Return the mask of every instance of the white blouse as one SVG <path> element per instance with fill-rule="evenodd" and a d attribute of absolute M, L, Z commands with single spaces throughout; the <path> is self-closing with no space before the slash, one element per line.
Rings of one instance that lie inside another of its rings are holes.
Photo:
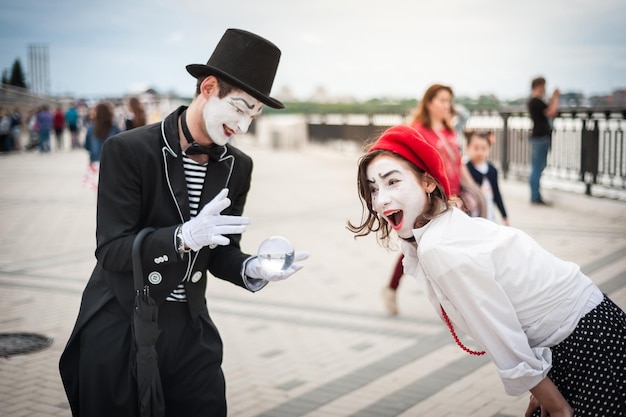
<path fill-rule="evenodd" d="M 417 278 L 433 306 L 441 317 L 440 304 L 444 307 L 457 332 L 463 331 L 479 343 L 495 363 L 507 393 L 511 395 L 520 395 L 534 387 L 546 377 L 552 362 L 550 347 L 559 343 L 572 333 L 581 317 L 594 308 L 602 301 L 604 295 L 580 269 L 578 265 L 561 260 L 540 247 L 530 236 L 516 228 L 498 225 L 485 219 L 470 217 L 454 207 L 414 232 L 416 243 L 402 242 L 405 272 Z"/>

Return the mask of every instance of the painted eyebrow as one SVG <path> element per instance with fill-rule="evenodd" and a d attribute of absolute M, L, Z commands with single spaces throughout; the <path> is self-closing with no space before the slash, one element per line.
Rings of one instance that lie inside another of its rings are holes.
<path fill-rule="evenodd" d="M 379 174 L 380 179 L 384 179 L 391 175 L 395 173 L 397 174 L 401 174 L 402 173 L 398 170 L 392 170 L 384 174 Z M 367 182 L 370 183 L 375 183 L 375 180 L 367 179 Z"/>
<path fill-rule="evenodd" d="M 249 104 L 245 99 L 237 97 L 234 97 L 230 100 L 233 101 L 238 100 L 243 102 L 248 109 L 250 110 L 254 109 L 255 105 L 253 104 Z"/>
<path fill-rule="evenodd" d="M 398 170 L 392 170 L 384 174 L 379 174 L 379 177 L 382 179 L 384 179 L 393 174 L 400 174 L 402 173 Z"/>

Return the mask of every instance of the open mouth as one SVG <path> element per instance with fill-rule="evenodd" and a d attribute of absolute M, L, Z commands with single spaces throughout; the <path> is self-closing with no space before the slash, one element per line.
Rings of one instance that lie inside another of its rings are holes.
<path fill-rule="evenodd" d="M 234 130 L 230 129 L 228 126 L 224 125 L 223 124 L 223 129 L 226 136 L 229 137 L 230 137 L 235 134 Z"/>
<path fill-rule="evenodd" d="M 385 216 L 389 222 L 393 229 L 398 229 L 402 226 L 403 220 L 403 211 L 401 210 L 389 210 L 384 213 Z"/>

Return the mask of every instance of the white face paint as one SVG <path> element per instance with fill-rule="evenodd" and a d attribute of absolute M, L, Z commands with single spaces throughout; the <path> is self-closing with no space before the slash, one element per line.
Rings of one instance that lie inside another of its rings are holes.
<path fill-rule="evenodd" d="M 203 117 L 208 136 L 216 144 L 222 146 L 226 144 L 233 135 L 246 132 L 254 118 L 260 114 L 262 109 L 262 103 L 248 94 L 240 90 L 234 90 L 226 96 L 222 98 L 215 96 L 210 96 L 203 108 Z"/>
<path fill-rule="evenodd" d="M 372 206 L 379 216 L 383 217 L 398 234 L 401 238 L 412 238 L 416 218 L 424 212 L 427 200 L 426 193 L 421 183 L 405 161 L 389 155 L 381 155 L 372 160 L 367 168 L 367 176 L 369 187 L 372 197 Z"/>

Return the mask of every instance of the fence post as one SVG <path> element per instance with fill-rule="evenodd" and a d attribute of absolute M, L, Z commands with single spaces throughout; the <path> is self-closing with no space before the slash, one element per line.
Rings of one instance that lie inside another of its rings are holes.
<path fill-rule="evenodd" d="M 591 120 L 592 113 L 588 113 L 588 118 L 583 120 L 583 128 L 581 136 L 581 171 L 580 176 L 581 180 L 585 182 L 585 194 L 590 196 L 592 195 L 591 190 L 592 184 L 597 183 L 597 179 L 599 158 L 599 127 L 597 119 L 593 119 L 593 130 L 587 129 L 587 120 Z M 593 178 L 589 181 L 587 174 Z"/>
<path fill-rule="evenodd" d="M 508 137 L 508 119 L 511 113 L 505 112 L 499 112 L 503 120 L 503 129 L 500 152 L 500 156 L 502 173 L 504 180 L 508 177 L 509 166 Z"/>

